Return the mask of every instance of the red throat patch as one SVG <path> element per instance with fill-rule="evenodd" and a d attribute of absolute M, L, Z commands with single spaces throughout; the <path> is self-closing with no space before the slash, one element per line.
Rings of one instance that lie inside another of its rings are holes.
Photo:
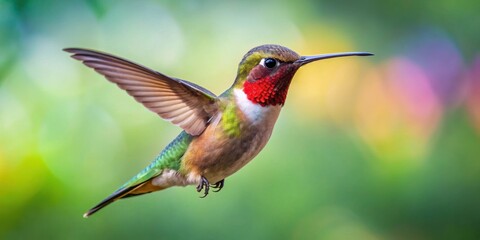
<path fill-rule="evenodd" d="M 289 87 L 291 81 L 296 69 L 287 67 L 288 68 L 278 69 L 275 73 L 260 77 L 265 74 L 264 69 L 259 68 L 253 69 L 243 86 L 243 90 L 247 96 L 249 100 L 262 106 L 279 105 L 284 105 Z"/>

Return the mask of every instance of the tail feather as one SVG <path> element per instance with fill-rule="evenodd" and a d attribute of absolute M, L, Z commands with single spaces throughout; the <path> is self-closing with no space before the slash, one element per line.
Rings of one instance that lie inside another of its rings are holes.
<path fill-rule="evenodd" d="M 138 194 L 133 194 L 131 193 L 140 188 L 145 184 L 149 181 L 138 184 L 138 185 L 125 188 L 117 190 L 117 191 L 112 194 L 95 206 L 86 212 L 83 216 L 84 218 L 88 218 L 88 217 L 106 206 L 115 201 L 122 198 L 127 197 L 134 196 Z"/>

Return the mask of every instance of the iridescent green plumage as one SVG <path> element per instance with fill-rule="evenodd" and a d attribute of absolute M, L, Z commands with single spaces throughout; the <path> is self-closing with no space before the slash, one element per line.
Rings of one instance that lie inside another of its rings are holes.
<path fill-rule="evenodd" d="M 183 155 L 187 149 L 193 137 L 184 131 L 182 131 L 173 141 L 169 143 L 165 149 L 156 157 L 154 161 L 139 173 L 123 185 L 119 190 L 137 185 L 142 183 L 154 177 L 159 175 L 164 169 L 168 169 L 179 170 L 181 165 L 181 159 Z"/>
<path fill-rule="evenodd" d="M 238 110 L 236 105 L 234 104 L 229 104 L 227 105 L 226 105 L 224 110 L 222 120 L 221 119 L 223 129 L 224 129 L 227 135 L 233 137 L 238 136 L 241 134 L 240 129 L 240 121 L 241 121 L 238 117 L 237 112 Z"/>

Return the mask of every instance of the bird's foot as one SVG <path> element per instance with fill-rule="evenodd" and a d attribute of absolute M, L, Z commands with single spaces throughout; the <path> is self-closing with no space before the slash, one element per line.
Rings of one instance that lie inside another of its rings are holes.
<path fill-rule="evenodd" d="M 204 195 L 199 198 L 203 198 L 207 196 L 209 192 L 209 185 L 210 185 L 208 181 L 205 177 L 201 176 L 201 179 L 199 184 L 196 189 L 198 193 L 199 192 L 201 192 L 205 187 L 204 194 Z"/>
<path fill-rule="evenodd" d="M 224 179 L 221 180 L 210 186 L 216 190 L 213 190 L 213 192 L 219 192 L 224 186 Z"/>

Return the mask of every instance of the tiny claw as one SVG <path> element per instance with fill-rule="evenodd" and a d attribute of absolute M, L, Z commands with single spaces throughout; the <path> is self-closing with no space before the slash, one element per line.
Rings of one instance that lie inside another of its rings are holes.
<path fill-rule="evenodd" d="M 219 192 L 224 186 L 224 179 L 221 179 L 223 180 L 217 182 L 213 185 L 210 186 L 216 190 L 213 190 L 213 192 Z"/>
<path fill-rule="evenodd" d="M 202 175 L 201 180 L 198 186 L 196 187 L 197 191 L 197 192 L 201 192 L 203 189 L 204 188 L 205 188 L 204 193 L 204 195 L 199 198 L 204 198 L 208 195 L 209 191 L 209 185 L 210 185 L 208 181 L 205 177 L 204 178 Z"/>

